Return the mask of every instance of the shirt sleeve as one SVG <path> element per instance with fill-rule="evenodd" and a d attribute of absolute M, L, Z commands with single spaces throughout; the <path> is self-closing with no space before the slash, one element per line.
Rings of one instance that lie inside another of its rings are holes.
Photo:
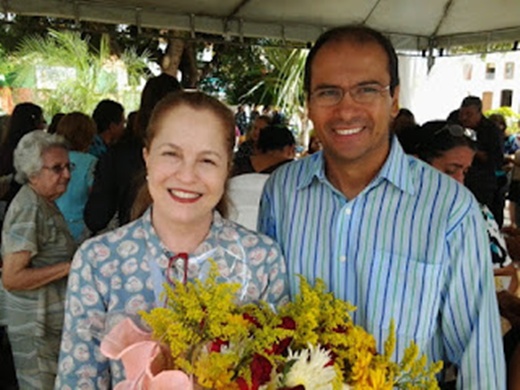
<path fill-rule="evenodd" d="M 77 252 L 73 260 L 69 277 L 65 309 L 65 315 L 55 389 L 71 390 L 76 389 L 110 389 L 110 375 L 108 359 L 100 354 L 99 348 L 104 331 L 105 325 L 106 310 L 103 298 L 96 287 L 94 272 L 89 257 L 95 256 L 93 248 L 86 245 Z"/>
<path fill-rule="evenodd" d="M 457 389 L 505 389 L 505 365 L 498 310 L 494 286 L 490 255 L 489 242 L 484 222 L 478 206 L 474 203 L 472 209 L 447 233 L 449 262 L 447 288 L 443 294 L 441 314 L 444 344 L 448 360 L 458 366 Z"/>
<path fill-rule="evenodd" d="M 29 251 L 32 258 L 38 253 L 38 231 L 37 227 L 38 213 L 38 208 L 36 204 L 20 205 L 14 201 L 11 205 L 6 216 L 2 232 L 2 254 L 14 253 L 24 251 Z"/>

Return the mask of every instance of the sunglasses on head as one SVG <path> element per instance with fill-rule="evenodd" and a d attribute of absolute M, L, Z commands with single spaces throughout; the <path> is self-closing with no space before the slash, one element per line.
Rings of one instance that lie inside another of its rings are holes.
<path fill-rule="evenodd" d="M 471 129 L 463 127 L 459 125 L 455 124 L 447 124 L 438 130 L 434 133 L 434 137 L 445 132 L 449 132 L 449 134 L 455 137 L 465 137 L 475 142 L 477 141 L 477 136 L 475 131 Z"/>

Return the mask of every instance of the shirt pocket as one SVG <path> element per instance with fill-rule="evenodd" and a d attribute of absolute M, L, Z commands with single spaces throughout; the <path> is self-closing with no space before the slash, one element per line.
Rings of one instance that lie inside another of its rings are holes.
<path fill-rule="evenodd" d="M 373 266 L 365 278 L 364 282 L 367 293 L 367 308 L 373 308 L 365 312 L 366 318 L 372 329 L 382 329 L 389 330 L 392 320 L 397 334 L 418 340 L 431 337 L 435 331 L 440 308 L 441 296 L 441 284 L 443 269 L 441 264 L 435 263 L 425 263 L 412 258 L 397 254 L 383 251 L 378 251 L 375 256 Z"/>

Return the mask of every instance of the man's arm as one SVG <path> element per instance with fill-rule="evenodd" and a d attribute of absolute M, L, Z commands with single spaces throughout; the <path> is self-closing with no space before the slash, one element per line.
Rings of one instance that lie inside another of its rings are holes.
<path fill-rule="evenodd" d="M 449 262 L 448 272 L 448 284 L 442 298 L 442 325 L 445 348 L 449 360 L 458 367 L 457 389 L 505 389 L 506 385 L 504 356 L 497 303 L 492 272 L 490 248 L 484 221 L 475 202 L 471 209 L 450 231 L 447 238 Z"/>

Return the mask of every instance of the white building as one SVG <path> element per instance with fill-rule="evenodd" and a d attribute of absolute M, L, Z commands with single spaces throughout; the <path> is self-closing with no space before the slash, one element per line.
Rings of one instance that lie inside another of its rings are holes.
<path fill-rule="evenodd" d="M 400 103 L 401 107 L 409 108 L 415 115 L 419 123 L 435 119 L 445 119 L 451 111 L 459 107 L 463 98 L 469 95 L 474 95 L 482 98 L 484 111 L 505 106 L 511 107 L 514 112 L 520 112 L 520 52 L 506 52 L 502 53 L 492 53 L 484 55 L 469 55 L 445 57 L 436 57 L 434 65 L 429 73 L 427 69 L 427 59 L 422 57 L 400 57 L 401 96 Z"/>

